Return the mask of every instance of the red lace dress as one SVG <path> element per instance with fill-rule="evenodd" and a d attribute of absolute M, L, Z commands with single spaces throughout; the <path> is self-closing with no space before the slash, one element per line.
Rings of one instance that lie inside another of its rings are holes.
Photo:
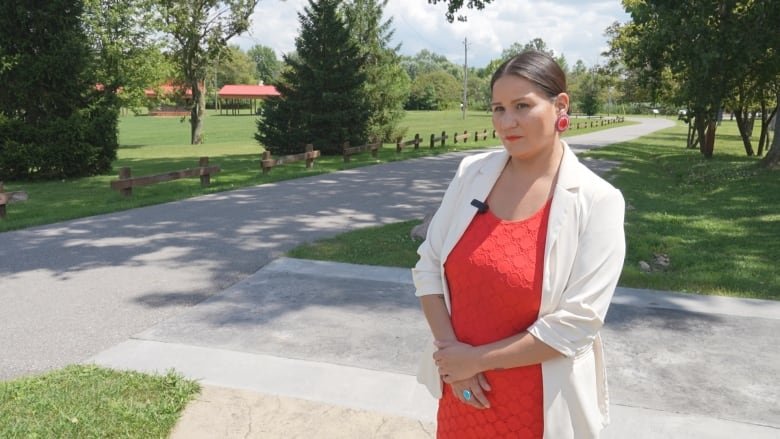
<path fill-rule="evenodd" d="M 456 335 L 460 341 L 473 345 L 483 345 L 515 335 L 527 329 L 538 317 L 541 297 L 544 251 L 550 205 L 549 200 L 542 209 L 529 218 L 518 221 L 503 221 L 490 212 L 476 215 L 445 263 L 445 272 L 450 290 L 452 309 L 451 318 Z M 491 405 L 490 409 L 480 410 L 463 403 L 455 397 L 450 386 L 446 385 L 439 406 L 437 418 L 437 438 L 528 438 L 541 439 L 543 435 L 543 401 L 541 364 L 524 367 L 484 372 L 493 390 L 486 393 Z"/>

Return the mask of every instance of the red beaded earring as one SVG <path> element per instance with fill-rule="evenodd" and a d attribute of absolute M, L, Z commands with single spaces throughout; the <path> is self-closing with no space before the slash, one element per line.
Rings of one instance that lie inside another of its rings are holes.
<path fill-rule="evenodd" d="M 570 121 L 568 115 L 565 113 L 563 113 L 557 117 L 555 124 L 556 130 L 560 133 L 561 133 L 567 130 L 569 126 Z"/>

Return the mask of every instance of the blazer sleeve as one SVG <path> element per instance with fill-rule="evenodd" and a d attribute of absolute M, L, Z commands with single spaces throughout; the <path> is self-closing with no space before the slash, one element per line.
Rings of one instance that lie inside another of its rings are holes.
<path fill-rule="evenodd" d="M 444 294 L 444 288 L 441 267 L 441 254 L 451 222 L 455 215 L 456 200 L 460 197 L 464 169 L 469 158 L 462 160 L 454 177 L 446 190 L 439 207 L 430 222 L 424 242 L 419 247 L 417 251 L 419 259 L 412 271 L 413 280 L 416 290 L 416 297 L 434 294 Z"/>
<path fill-rule="evenodd" d="M 534 336 L 568 357 L 572 357 L 589 349 L 602 326 L 623 267 L 625 252 L 624 220 L 625 206 L 623 197 L 617 189 L 611 187 L 594 199 L 584 225 L 580 232 L 575 254 L 569 275 L 563 278 L 568 278 L 557 306 L 554 311 L 540 317 L 528 330 Z"/>

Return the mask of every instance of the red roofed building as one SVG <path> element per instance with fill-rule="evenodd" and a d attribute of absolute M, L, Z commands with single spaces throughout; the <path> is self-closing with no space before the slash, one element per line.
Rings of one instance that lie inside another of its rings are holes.
<path fill-rule="evenodd" d="M 281 95 L 273 85 L 224 85 L 220 90 L 218 94 L 221 103 L 220 108 L 220 114 L 222 114 L 223 109 L 227 112 L 232 112 L 232 114 L 238 114 L 241 102 L 247 100 L 251 102 L 251 114 L 255 114 L 257 109 L 256 102 L 259 99 L 264 99 L 272 97 L 278 97 Z"/>

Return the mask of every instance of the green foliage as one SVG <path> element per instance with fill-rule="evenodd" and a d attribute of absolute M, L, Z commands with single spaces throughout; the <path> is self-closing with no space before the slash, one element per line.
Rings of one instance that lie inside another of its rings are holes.
<path fill-rule="evenodd" d="M 578 101 L 581 111 L 590 116 L 598 113 L 601 105 L 600 96 L 600 86 L 597 75 L 595 71 L 590 71 L 582 79 Z"/>
<path fill-rule="evenodd" d="M 699 135 L 701 152 L 708 157 L 712 156 L 717 115 L 739 84 L 752 81 L 758 89 L 777 82 L 780 72 L 780 34 L 770 31 L 780 19 L 780 3 L 773 1 L 757 1 L 691 0 L 672 2 L 648 0 L 624 1 L 624 6 L 631 15 L 633 22 L 610 27 L 609 31 L 612 59 L 619 59 L 651 91 L 654 102 L 658 91 L 669 89 L 663 85 L 670 80 L 680 83 L 674 102 L 692 111 L 695 116 L 695 125 Z"/>
<path fill-rule="evenodd" d="M 171 371 L 164 375 L 148 375 L 135 372 L 121 372 L 89 365 L 78 365 L 35 376 L 0 383 L 0 438 L 105 438 L 114 437 L 135 438 L 168 437 L 185 406 L 199 391 L 199 385 Z"/>
<path fill-rule="evenodd" d="M 463 71 L 461 66 L 455 64 L 450 61 L 444 56 L 431 52 L 426 49 L 423 49 L 412 57 L 406 56 L 401 56 L 401 63 L 411 80 L 416 80 L 419 75 L 430 73 L 437 71 L 444 71 L 448 73 L 457 80 L 462 80 Z"/>
<path fill-rule="evenodd" d="M 229 47 L 219 58 L 216 87 L 218 89 L 227 84 L 257 84 L 256 73 L 256 65 L 253 60 L 248 54 L 243 52 L 239 47 L 234 45 Z"/>
<path fill-rule="evenodd" d="M 0 112 L 4 117 L 0 118 L 0 179 L 41 178 L 55 178 L 92 175 L 106 171 L 116 156 L 117 143 L 116 120 L 116 94 L 96 91 L 96 75 L 89 52 L 88 40 L 81 24 L 82 2 L 69 0 L 58 0 L 34 5 L 4 3 L 0 4 L 0 44 L 5 67 L 0 73 Z"/>
<path fill-rule="evenodd" d="M 428 0 L 428 3 L 435 4 L 442 2 L 447 3 L 447 11 L 445 15 L 448 21 L 451 23 L 455 20 L 456 16 L 455 14 L 464 7 L 464 3 L 470 9 L 474 8 L 480 10 L 482 9 L 493 0 Z M 457 20 L 463 22 L 467 21 L 467 17 L 464 15 L 457 15 Z"/>
<path fill-rule="evenodd" d="M 440 110 L 457 107 L 462 99 L 462 86 L 453 76 L 442 70 L 438 70 L 429 73 L 421 74 L 413 81 L 409 98 L 405 107 L 410 110 Z"/>
<path fill-rule="evenodd" d="M 116 95 L 115 104 L 120 107 L 139 108 L 146 106 L 144 90 L 162 83 L 173 76 L 172 66 L 167 58 L 162 53 L 160 45 L 152 40 L 147 22 L 149 17 L 144 4 L 146 0 L 85 0 L 82 21 L 89 40 L 95 80 L 107 95 Z"/>
<path fill-rule="evenodd" d="M 404 115 L 403 107 L 409 95 L 411 82 L 406 72 L 401 66 L 397 47 L 390 47 L 393 34 L 392 25 L 392 18 L 382 22 L 383 10 L 389 0 L 352 0 L 344 4 L 344 11 L 347 24 L 354 40 L 366 61 L 363 68 L 366 79 L 363 92 L 368 106 L 369 115 L 368 128 L 370 137 L 388 141 L 392 140 Z"/>
<path fill-rule="evenodd" d="M 283 98 L 269 103 L 264 107 L 264 117 L 259 120 L 256 139 L 274 154 L 286 154 L 302 152 L 306 144 L 311 143 L 324 154 L 341 154 L 343 142 L 349 141 L 353 146 L 367 142 L 369 115 L 369 109 L 364 92 L 366 75 L 363 68 L 366 60 L 351 35 L 339 12 L 340 0 L 310 0 L 303 14 L 299 14 L 301 30 L 296 42 L 297 58 L 285 57 L 285 61 L 290 67 L 282 73 L 282 79 L 277 87 Z"/>
<path fill-rule="evenodd" d="M 249 49 L 247 55 L 254 61 L 256 68 L 256 77 L 263 82 L 270 84 L 276 83 L 282 68 L 282 64 L 277 58 L 273 49 L 267 46 L 261 45 L 256 45 Z"/>

